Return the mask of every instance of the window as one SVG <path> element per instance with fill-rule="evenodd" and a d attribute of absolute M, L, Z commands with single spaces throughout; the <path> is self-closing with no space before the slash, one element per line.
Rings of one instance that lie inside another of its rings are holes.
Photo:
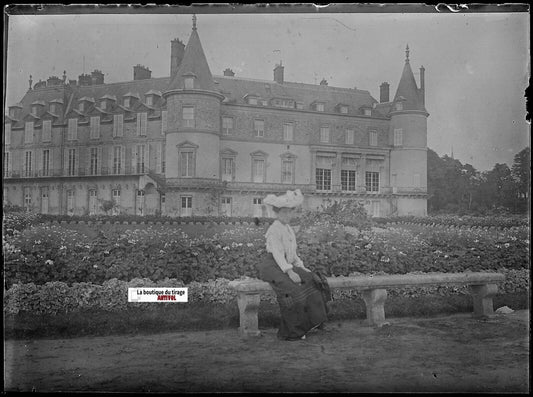
<path fill-rule="evenodd" d="M 42 153 L 42 176 L 50 176 L 50 151 L 49 149 L 45 149 Z"/>
<path fill-rule="evenodd" d="M 403 129 L 399 128 L 401 129 L 394 129 L 394 146 L 402 146 L 403 144 Z"/>
<path fill-rule="evenodd" d="M 166 197 L 164 193 L 161 193 L 160 196 L 160 206 L 161 214 L 166 214 Z"/>
<path fill-rule="evenodd" d="M 49 207 L 49 188 L 47 187 L 42 187 L 41 190 L 41 213 L 46 214 L 48 213 Z"/>
<path fill-rule="evenodd" d="M 349 113 L 348 112 L 348 107 L 344 105 L 341 105 L 339 109 L 340 113 L 345 114 Z"/>
<path fill-rule="evenodd" d="M 403 110 L 403 103 L 399 102 L 397 104 L 396 102 L 395 109 L 396 111 L 400 111 Z"/>
<path fill-rule="evenodd" d="M 69 176 L 73 176 L 77 174 L 76 169 L 76 149 L 68 149 L 68 161 L 67 165 L 68 169 L 67 174 Z"/>
<path fill-rule="evenodd" d="M 9 123 L 5 123 L 5 142 L 4 140 L 5 145 L 10 145 L 11 135 L 11 123 L 7 122 Z"/>
<path fill-rule="evenodd" d="M 181 160 L 179 162 L 180 166 L 180 177 L 194 177 L 195 173 L 195 153 L 192 151 L 180 151 L 179 155 Z"/>
<path fill-rule="evenodd" d="M 258 99 L 255 97 L 249 97 L 248 100 L 248 104 L 253 105 L 257 105 L 258 103 Z"/>
<path fill-rule="evenodd" d="M 263 216 L 262 199 L 263 198 L 253 198 L 252 204 L 253 210 L 253 216 L 256 217 L 261 217 Z"/>
<path fill-rule="evenodd" d="M 153 106 L 153 95 L 150 95 L 146 96 L 146 105 L 149 106 Z"/>
<path fill-rule="evenodd" d="M 30 211 L 32 208 L 32 201 L 31 190 L 29 187 L 25 187 L 24 190 L 24 208 L 26 211 Z"/>
<path fill-rule="evenodd" d="M 294 124 L 292 123 L 284 123 L 283 126 L 283 139 L 286 141 L 291 141 L 293 140 Z"/>
<path fill-rule="evenodd" d="M 232 133 L 234 126 L 234 119 L 231 117 L 223 117 L 222 120 L 222 127 L 223 135 L 229 135 Z"/>
<path fill-rule="evenodd" d="M 192 76 L 187 76 L 189 77 L 185 77 L 184 82 L 184 88 L 187 89 L 194 89 L 194 77 Z"/>
<path fill-rule="evenodd" d="M 282 183 L 286 183 L 293 184 L 294 182 L 294 167 L 295 163 L 294 159 L 283 159 L 282 162 L 282 172 L 281 181 Z"/>
<path fill-rule="evenodd" d="M 90 166 L 89 175 L 97 175 L 98 173 L 98 148 L 90 148 L 89 152 L 90 162 Z"/>
<path fill-rule="evenodd" d="M 123 114 L 117 114 L 113 116 L 113 137 L 122 137 L 123 135 Z"/>
<path fill-rule="evenodd" d="M 181 216 L 191 216 L 192 214 L 192 196 L 181 196 Z"/>
<path fill-rule="evenodd" d="M 354 170 L 341 170 L 341 189 L 344 191 L 355 191 L 356 189 L 356 171 Z"/>
<path fill-rule="evenodd" d="M 166 132 L 168 128 L 168 111 L 164 110 L 162 111 L 161 112 L 161 133 L 163 136 Z"/>
<path fill-rule="evenodd" d="M 33 143 L 34 131 L 34 123 L 32 122 L 26 122 L 25 125 L 24 144 Z"/>
<path fill-rule="evenodd" d="M 234 178 L 235 167 L 235 163 L 233 158 L 222 158 L 222 181 L 232 181 Z"/>
<path fill-rule="evenodd" d="M 355 144 L 354 143 L 354 140 L 355 132 L 356 131 L 348 129 L 350 130 L 346 130 L 345 137 L 345 143 L 351 145 Z"/>
<path fill-rule="evenodd" d="M 129 108 L 130 106 L 130 97 L 126 97 L 125 99 L 124 97 L 123 105 L 124 107 Z"/>
<path fill-rule="evenodd" d="M 142 136 L 146 136 L 147 132 L 147 112 L 137 113 L 137 135 Z"/>
<path fill-rule="evenodd" d="M 81 112 L 83 112 L 85 108 L 85 104 L 83 101 L 79 103 L 78 111 L 79 110 Z"/>
<path fill-rule="evenodd" d="M 99 116 L 95 116 L 90 118 L 90 138 L 93 139 L 98 139 L 100 136 L 100 118 Z"/>
<path fill-rule="evenodd" d="M 145 145 L 137 145 L 136 148 L 136 173 L 144 173 L 148 170 L 145 170 Z"/>
<path fill-rule="evenodd" d="M 367 116 L 371 116 L 371 112 L 372 113 L 370 108 L 364 108 L 364 115 Z"/>
<path fill-rule="evenodd" d="M 23 175 L 26 177 L 31 177 L 32 171 L 32 152 L 30 151 L 26 151 L 25 154 L 24 171 Z"/>
<path fill-rule="evenodd" d="M 330 140 L 330 130 L 328 126 L 325 126 L 320 128 L 320 142 L 323 143 L 328 143 Z"/>
<path fill-rule="evenodd" d="M 191 106 L 184 106 L 182 110 L 183 124 L 184 127 L 194 128 L 195 126 L 194 112 L 195 108 Z"/>
<path fill-rule="evenodd" d="M 378 192 L 379 190 L 379 172 L 371 172 L 367 171 L 365 174 L 365 179 L 366 191 L 369 192 Z"/>
<path fill-rule="evenodd" d="M 113 149 L 113 157 L 112 170 L 112 174 L 122 174 L 123 172 L 123 168 L 124 152 L 123 147 L 119 146 L 114 146 Z"/>
<path fill-rule="evenodd" d="M 68 134 L 67 139 L 70 140 L 77 140 L 77 134 L 78 120 L 76 119 L 69 119 L 68 122 Z"/>
<path fill-rule="evenodd" d="M 136 214 L 142 216 L 144 211 L 145 199 L 145 194 L 144 190 L 137 190 L 136 199 Z"/>
<path fill-rule="evenodd" d="M 422 187 L 421 186 L 421 181 L 420 174 L 416 173 L 413 176 L 413 187 L 418 188 Z"/>
<path fill-rule="evenodd" d="M 112 214 L 114 215 L 118 215 L 119 211 L 119 208 L 121 204 L 121 190 L 119 189 L 113 189 L 112 192 L 112 199 L 114 203 L 114 207 L 112 209 Z"/>
<path fill-rule="evenodd" d="M 100 107 L 102 110 L 106 110 L 107 106 L 107 99 L 106 101 L 105 99 L 100 102 Z"/>
<path fill-rule="evenodd" d="M 89 215 L 96 215 L 98 211 L 98 204 L 97 191 L 93 189 L 89 191 Z"/>
<path fill-rule="evenodd" d="M 264 137 L 264 120 L 255 119 L 254 122 L 254 128 L 255 136 L 258 137 Z"/>
<path fill-rule="evenodd" d="M 323 112 L 324 110 L 324 103 L 316 103 L 315 106 L 315 110 L 318 111 Z"/>
<path fill-rule="evenodd" d="M 73 190 L 68 190 L 67 193 L 67 212 L 69 215 L 73 215 L 75 207 L 75 191 Z"/>
<path fill-rule="evenodd" d="M 316 168 L 316 189 L 319 190 L 331 190 L 331 169 Z"/>
<path fill-rule="evenodd" d="M 52 121 L 50 120 L 43 120 L 42 129 L 42 142 L 49 142 L 51 141 Z"/>
<path fill-rule="evenodd" d="M 156 173 L 165 173 L 165 157 L 166 155 L 165 150 L 166 150 L 164 142 L 159 142 L 159 144 L 157 147 L 157 156 L 158 160 L 156 164 Z"/>
<path fill-rule="evenodd" d="M 4 177 L 9 177 L 10 173 L 10 153 L 8 152 L 4 152 L 4 174 L 3 172 Z"/>
<path fill-rule="evenodd" d="M 296 109 L 301 110 L 303 110 L 304 106 L 304 104 L 300 102 L 297 102 L 296 105 Z"/>
<path fill-rule="evenodd" d="M 221 197 L 221 214 L 224 216 L 231 216 L 232 214 L 231 201 L 232 203 L 231 197 Z"/>
<path fill-rule="evenodd" d="M 253 159 L 252 166 L 252 168 L 253 182 L 260 183 L 264 182 L 265 168 L 265 160 L 263 159 Z"/>
<path fill-rule="evenodd" d="M 372 130 L 370 131 L 369 132 L 369 145 L 372 146 L 377 146 L 378 142 L 378 135 L 377 131 L 373 130 Z"/>

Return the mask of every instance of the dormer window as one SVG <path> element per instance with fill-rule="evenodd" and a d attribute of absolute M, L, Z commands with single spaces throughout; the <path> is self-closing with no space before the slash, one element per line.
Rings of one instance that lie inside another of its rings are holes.
<path fill-rule="evenodd" d="M 340 105 L 339 110 L 340 113 L 343 114 L 347 114 L 348 112 L 348 106 L 344 105 Z"/>
<path fill-rule="evenodd" d="M 131 98 L 129 97 L 125 97 L 127 98 L 124 98 L 123 106 L 127 108 L 129 108 L 131 103 Z"/>
<path fill-rule="evenodd" d="M 272 100 L 272 105 L 276 107 L 289 108 L 294 108 L 294 101 L 290 99 L 284 99 L 276 98 Z"/>
<path fill-rule="evenodd" d="M 100 107 L 102 110 L 106 110 L 107 108 L 107 102 L 105 99 L 100 102 Z"/>
<path fill-rule="evenodd" d="M 153 95 L 148 95 L 146 98 L 146 105 L 149 106 L 153 106 Z"/>
<path fill-rule="evenodd" d="M 314 105 L 314 109 L 315 111 L 324 112 L 325 107 L 323 102 L 315 102 Z"/>
<path fill-rule="evenodd" d="M 395 105 L 395 110 L 398 111 L 399 111 L 403 110 L 403 103 L 401 102 L 397 102 Z"/>
<path fill-rule="evenodd" d="M 84 112 L 85 108 L 85 102 L 80 102 L 78 106 L 78 109 L 80 112 Z"/>
<path fill-rule="evenodd" d="M 37 116 L 39 113 L 39 106 L 37 105 L 33 105 L 32 108 L 32 114 Z"/>
<path fill-rule="evenodd" d="M 371 116 L 371 109 L 369 108 L 365 108 L 364 111 L 364 115 L 367 116 Z"/>
<path fill-rule="evenodd" d="M 9 114 L 10 118 L 15 119 L 15 120 L 19 119 L 20 113 L 22 109 L 22 106 L 18 105 L 14 105 L 9 107 Z"/>
<path fill-rule="evenodd" d="M 184 80 L 184 88 L 187 89 L 194 89 L 194 77 L 192 76 L 186 76 Z"/>
<path fill-rule="evenodd" d="M 258 99 L 255 97 L 249 97 L 248 100 L 248 104 L 253 105 L 257 105 L 258 103 Z"/>
<path fill-rule="evenodd" d="M 161 92 L 152 89 L 150 90 L 144 94 L 145 96 L 146 105 L 152 107 L 156 103 L 157 99 L 157 97 L 160 97 L 161 96 Z"/>
<path fill-rule="evenodd" d="M 86 97 L 86 96 L 79 99 L 79 103 L 78 108 L 80 112 L 87 112 L 89 105 L 89 103 L 95 103 L 94 99 L 91 97 Z"/>
<path fill-rule="evenodd" d="M 62 112 L 62 107 L 63 103 L 61 99 L 55 99 L 50 102 L 50 113 L 55 114 L 53 115 L 59 116 Z"/>
<path fill-rule="evenodd" d="M 296 102 L 296 109 L 301 110 L 305 109 L 304 108 L 304 104 L 301 102 Z"/>

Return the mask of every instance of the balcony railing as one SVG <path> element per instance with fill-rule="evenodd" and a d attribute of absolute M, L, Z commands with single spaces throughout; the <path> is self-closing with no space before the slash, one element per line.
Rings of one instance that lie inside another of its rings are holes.
<path fill-rule="evenodd" d="M 76 168 L 71 170 L 67 169 L 60 169 L 38 170 L 29 172 L 17 170 L 8 171 L 3 173 L 3 177 L 7 179 L 14 178 L 36 178 L 59 177 L 81 177 L 104 176 L 138 175 L 144 175 L 154 171 L 147 167 L 141 168 L 129 166 L 125 166 L 117 169 L 113 167 L 102 167 L 93 174 L 90 169 L 84 168 Z"/>

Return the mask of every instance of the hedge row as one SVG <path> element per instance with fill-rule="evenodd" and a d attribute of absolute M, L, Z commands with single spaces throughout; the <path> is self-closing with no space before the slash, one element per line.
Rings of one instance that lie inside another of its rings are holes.
<path fill-rule="evenodd" d="M 229 280 L 225 279 L 210 280 L 204 283 L 194 282 L 187 284 L 175 279 L 167 279 L 156 282 L 149 279 L 135 279 L 128 282 L 115 279 L 111 279 L 100 285 L 91 283 L 75 283 L 70 286 L 63 282 L 49 282 L 43 285 L 27 284 L 17 284 L 13 286 L 4 294 L 4 313 L 9 314 L 16 314 L 20 312 L 26 312 L 36 314 L 53 314 L 73 312 L 94 309 L 114 312 L 121 311 L 134 307 L 150 309 L 154 303 L 127 303 L 128 288 L 141 287 L 158 287 L 165 288 L 188 287 L 188 303 L 194 303 L 198 302 L 235 304 L 236 294 L 229 286 Z M 467 286 L 418 286 L 388 289 L 389 296 L 419 297 L 424 295 L 435 294 L 446 296 L 469 293 Z M 506 280 L 499 285 L 499 293 L 519 292 L 528 290 L 529 280 L 529 272 L 526 268 L 521 270 L 501 270 L 506 276 Z M 333 300 L 360 298 L 360 292 L 353 290 L 333 290 Z M 274 293 L 261 295 L 263 300 L 275 303 L 276 299 Z M 182 303 L 173 303 L 178 308 Z"/>
<path fill-rule="evenodd" d="M 4 249 L 5 261 L 4 269 L 6 288 L 16 283 L 28 283 L 43 284 L 54 281 L 69 283 L 91 282 L 98 284 L 114 278 L 127 281 L 136 278 L 148 278 L 155 281 L 166 279 L 179 279 L 186 283 L 194 281 L 203 282 L 215 278 L 235 279 L 242 276 L 257 277 L 256 265 L 266 255 L 263 244 L 235 243 L 225 246 L 216 240 L 159 242 L 137 242 L 129 239 L 111 240 L 103 235 L 89 245 L 81 245 L 75 250 L 62 250 L 57 243 L 48 245 L 28 243 L 28 247 Z M 299 255 L 309 269 L 319 271 L 329 276 L 339 276 L 357 272 L 361 273 L 382 272 L 393 274 L 402 274 L 412 272 L 455 272 L 506 269 L 523 269 L 529 266 L 528 242 L 518 239 L 504 244 L 484 243 L 471 248 L 457 246 L 457 240 L 446 241 L 445 236 L 435 235 L 430 245 L 413 246 L 407 254 L 378 241 L 371 242 L 355 237 L 331 241 L 303 240 L 298 243 Z"/>
<path fill-rule="evenodd" d="M 431 216 L 425 217 L 404 216 L 400 217 L 378 218 L 372 218 L 372 220 L 375 224 L 380 225 L 395 223 L 404 224 L 413 224 L 433 226 L 443 226 L 487 228 L 501 228 L 528 227 L 530 222 L 528 217 L 520 216 L 492 217 L 482 217 L 466 216 L 462 217 L 456 216 Z"/>

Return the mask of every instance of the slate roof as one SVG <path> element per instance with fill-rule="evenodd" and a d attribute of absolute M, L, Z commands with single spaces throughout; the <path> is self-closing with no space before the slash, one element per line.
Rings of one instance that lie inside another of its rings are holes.
<path fill-rule="evenodd" d="M 408 59 L 406 60 L 402 74 L 393 102 L 396 102 L 402 98 L 399 97 L 404 97 L 403 106 L 403 110 L 415 110 L 426 111 L 422 99 L 422 95 L 421 90 L 417 88 L 417 85 L 412 71 Z"/>
<path fill-rule="evenodd" d="M 167 89 L 167 90 L 182 89 L 184 88 L 184 76 L 188 74 L 195 76 L 195 88 L 211 91 L 217 91 L 210 69 L 201 44 L 199 36 L 196 29 L 193 29 L 188 42 L 185 48 L 183 58 L 175 76 L 171 76 L 172 80 Z"/>

